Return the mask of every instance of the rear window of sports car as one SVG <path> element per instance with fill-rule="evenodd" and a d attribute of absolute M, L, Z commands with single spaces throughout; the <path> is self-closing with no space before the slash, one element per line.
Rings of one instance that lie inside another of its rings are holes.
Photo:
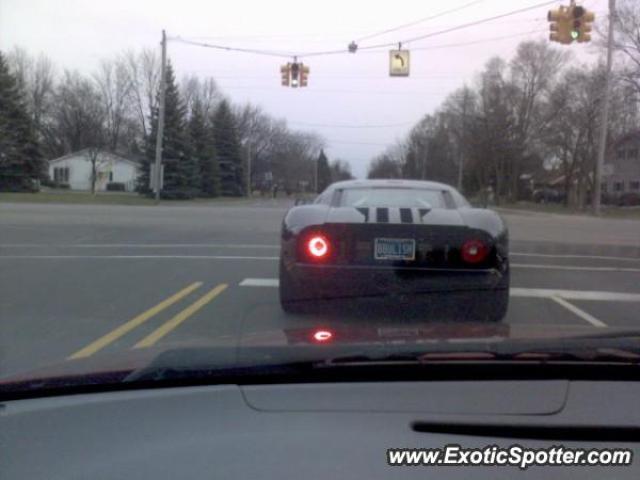
<path fill-rule="evenodd" d="M 339 202 L 340 206 L 361 207 L 393 207 L 420 208 L 446 208 L 443 192 L 439 190 L 411 188 L 403 188 L 383 187 L 381 188 L 351 188 L 341 190 Z"/>

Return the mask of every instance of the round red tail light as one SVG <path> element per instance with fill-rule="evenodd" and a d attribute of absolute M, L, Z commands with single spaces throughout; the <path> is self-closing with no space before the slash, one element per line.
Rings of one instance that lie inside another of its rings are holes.
<path fill-rule="evenodd" d="M 333 336 L 332 332 L 328 330 L 318 330 L 313 333 L 313 339 L 317 342 L 327 342 L 331 340 Z"/>
<path fill-rule="evenodd" d="M 329 250 L 329 246 L 328 242 L 326 238 L 322 236 L 314 236 L 309 239 L 307 244 L 307 248 L 310 255 L 316 258 L 322 258 L 327 254 Z"/>
<path fill-rule="evenodd" d="M 469 240 L 464 243 L 461 249 L 461 255 L 463 260 L 467 263 L 474 264 L 479 263 L 485 260 L 488 256 L 489 250 L 486 244 L 479 240 Z"/>

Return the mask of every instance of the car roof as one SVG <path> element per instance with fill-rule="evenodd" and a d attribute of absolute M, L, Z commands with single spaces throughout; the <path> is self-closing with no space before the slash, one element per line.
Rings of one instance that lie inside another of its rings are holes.
<path fill-rule="evenodd" d="M 337 182 L 332 184 L 328 187 L 329 189 L 346 188 L 371 187 L 394 187 L 417 188 L 429 189 L 448 190 L 446 191 L 452 190 L 452 187 L 446 184 L 437 182 L 418 180 L 394 179 L 368 179 L 366 180 L 350 180 Z"/>

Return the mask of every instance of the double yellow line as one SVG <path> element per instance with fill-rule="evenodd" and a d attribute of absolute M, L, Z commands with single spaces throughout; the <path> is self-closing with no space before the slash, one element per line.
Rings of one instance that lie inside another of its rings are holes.
<path fill-rule="evenodd" d="M 71 355 L 67 359 L 76 359 L 89 357 L 128 333 L 159 313 L 171 306 L 198 289 L 202 286 L 202 282 L 195 282 L 130 320 Z M 133 346 L 135 348 L 150 347 L 214 299 L 227 288 L 228 284 L 220 284 L 166 322 Z"/>

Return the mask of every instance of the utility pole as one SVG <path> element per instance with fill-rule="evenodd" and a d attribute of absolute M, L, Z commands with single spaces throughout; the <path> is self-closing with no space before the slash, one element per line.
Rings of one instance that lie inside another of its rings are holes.
<path fill-rule="evenodd" d="M 600 129 L 598 153 L 594 178 L 594 185 L 592 202 L 593 210 L 593 214 L 597 216 L 601 214 L 601 191 L 602 173 L 605 160 L 610 97 L 611 85 L 611 77 L 613 54 L 615 13 L 615 0 L 609 0 L 609 26 L 607 48 L 607 58 L 605 82 L 605 89 L 604 93 L 601 124 Z"/>
<path fill-rule="evenodd" d="M 314 174 L 314 193 L 318 194 L 319 193 L 318 190 L 318 168 L 319 156 L 317 156 L 315 161 L 314 168 L 315 169 Z"/>
<path fill-rule="evenodd" d="M 251 146 L 249 142 L 247 142 L 247 180 L 246 178 L 247 186 L 246 184 L 247 192 L 247 197 L 250 198 L 251 196 Z"/>
<path fill-rule="evenodd" d="M 156 141 L 154 182 L 155 188 L 155 203 L 158 204 L 160 200 L 160 191 L 162 175 L 161 172 L 163 143 L 164 125 L 165 105 L 166 75 L 166 45 L 167 43 L 165 30 L 163 30 L 162 35 L 161 48 L 162 46 L 161 63 L 160 94 L 158 115 L 157 136 Z"/>

